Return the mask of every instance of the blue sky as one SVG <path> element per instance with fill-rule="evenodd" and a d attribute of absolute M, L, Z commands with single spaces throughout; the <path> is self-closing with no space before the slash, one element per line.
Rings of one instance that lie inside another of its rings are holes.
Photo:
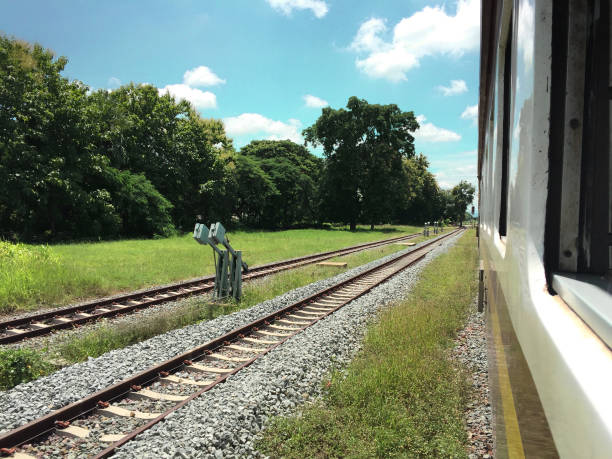
<path fill-rule="evenodd" d="M 416 136 L 416 149 L 428 157 L 441 186 L 449 188 L 464 178 L 476 184 L 477 110 L 479 46 L 479 0 L 404 0 L 366 1 L 344 0 L 113 0 L 97 1 L 75 0 L 24 0 L 18 1 L 0 0 L 0 32 L 40 44 L 69 59 L 64 76 L 80 80 L 94 88 L 113 88 L 129 82 L 148 83 L 192 102 L 203 116 L 222 119 L 237 148 L 254 139 L 270 138 L 302 141 L 301 132 L 318 118 L 322 106 L 343 107 L 351 95 L 363 98 L 372 103 L 395 103 L 403 110 L 413 110 L 422 126 Z"/>

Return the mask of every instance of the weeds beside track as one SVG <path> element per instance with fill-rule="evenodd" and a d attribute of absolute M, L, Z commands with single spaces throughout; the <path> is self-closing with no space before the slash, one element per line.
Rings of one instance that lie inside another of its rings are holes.
<path fill-rule="evenodd" d="M 475 272 L 477 256 L 473 231 L 468 231 L 458 242 L 456 246 L 430 263 L 425 269 L 419 282 L 407 300 L 383 312 L 379 321 L 368 330 L 362 350 L 346 370 L 335 372 L 324 384 L 326 395 L 322 401 L 307 407 L 296 417 L 276 419 L 264 434 L 259 444 L 261 451 L 274 457 L 464 457 L 466 436 L 462 419 L 466 379 L 448 358 L 448 349 L 457 330 L 461 328 L 477 287 Z"/>
<path fill-rule="evenodd" d="M 404 269 L 425 257 L 437 244 L 455 233 L 450 233 L 425 243 L 417 248 L 326 288 L 212 340 L 173 357 L 75 402 L 50 412 L 39 419 L 30 422 L 0 436 L 0 448 L 12 448 L 23 444 L 26 453 L 37 454 L 37 446 L 30 443 L 43 434 L 44 448 L 52 442 L 60 441 L 64 445 L 66 434 L 69 438 L 88 439 L 87 455 L 99 453 L 95 457 L 105 457 L 139 433 L 161 421 L 169 414 L 237 372 L 305 328 L 325 317 L 354 299 L 360 297 Z M 135 420 L 139 419 L 144 421 L 119 432 L 108 432 L 103 424 L 108 423 L 109 419 L 103 416 L 109 413 Z M 147 400 L 163 400 L 169 403 L 156 403 L 154 412 Z M 153 391 L 146 388 L 155 384 L 157 389 Z M 113 443 L 101 451 L 105 443 Z M 166 384 L 171 392 L 166 393 Z"/>
<path fill-rule="evenodd" d="M 162 310 L 158 313 L 133 321 L 110 324 L 105 324 L 86 333 L 81 333 L 48 343 L 44 341 L 36 344 L 36 348 L 27 356 L 34 364 L 40 361 L 54 363 L 45 365 L 42 371 L 25 379 L 13 378 L 7 388 L 54 371 L 60 367 L 85 360 L 90 357 L 96 357 L 112 350 L 122 348 L 171 330 L 244 309 L 288 291 L 337 274 L 403 249 L 404 247 L 391 244 L 332 259 L 347 262 L 348 266 L 343 268 L 309 265 L 297 269 L 281 272 L 273 276 L 244 285 L 242 303 L 211 303 L 209 297 L 194 297 L 186 300 L 185 304 L 168 312 Z M 427 237 L 419 236 L 410 240 L 417 243 L 424 241 Z"/>
<path fill-rule="evenodd" d="M 190 235 L 155 240 L 132 240 L 63 244 L 40 246 L 0 242 L 0 314 L 37 309 L 43 305 L 59 306 L 87 298 L 107 296 L 128 290 L 133 290 L 195 277 L 215 271 L 210 250 L 204 250 L 194 242 Z M 349 231 L 311 229 L 279 231 L 237 231 L 230 234 L 232 244 L 235 248 L 243 250 L 243 258 L 250 266 L 322 251 L 334 250 L 343 247 L 418 232 L 420 228 L 411 226 L 383 226 L 374 231 Z"/>

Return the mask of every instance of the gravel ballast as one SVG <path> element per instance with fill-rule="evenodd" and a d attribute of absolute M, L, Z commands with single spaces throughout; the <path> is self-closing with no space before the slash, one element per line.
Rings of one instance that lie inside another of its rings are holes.
<path fill-rule="evenodd" d="M 187 457 L 214 457 L 257 454 L 253 449 L 253 438 L 271 415 L 290 413 L 299 404 L 319 394 L 321 380 L 333 365 L 344 365 L 357 351 L 366 326 L 379 308 L 405 296 L 428 261 L 442 252 L 457 240 L 455 236 L 440 245 L 417 265 L 409 268 L 382 285 L 296 336 L 252 365 L 192 402 L 118 451 L 120 457 L 170 457 L 176 455 Z M 292 291 L 248 309 L 161 335 L 146 341 L 61 370 L 54 374 L 20 386 L 0 395 L 0 433 L 8 430 L 121 380 L 154 364 L 178 354 L 353 275 L 406 252 L 411 248 L 341 274 Z"/>
<path fill-rule="evenodd" d="M 467 321 L 465 328 L 458 333 L 453 352 L 453 357 L 459 361 L 470 373 L 470 388 L 468 404 L 464 415 L 468 433 L 468 452 L 470 459 L 482 458 L 487 459 L 493 456 L 493 442 L 492 413 L 489 396 L 488 373 L 488 365 L 485 314 L 477 312 L 477 303 L 472 304 L 472 312 Z"/>

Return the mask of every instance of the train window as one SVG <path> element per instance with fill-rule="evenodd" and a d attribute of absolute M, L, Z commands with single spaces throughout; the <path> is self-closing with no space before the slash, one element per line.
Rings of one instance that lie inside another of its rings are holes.
<path fill-rule="evenodd" d="M 610 79 L 610 15 L 609 0 L 560 0 L 553 3 L 553 79 L 551 83 L 551 118 L 549 164 L 549 193 L 547 207 L 545 258 L 548 284 L 552 291 L 559 294 L 587 323 L 605 341 L 612 346 L 612 311 L 609 307 L 612 301 L 612 186 L 610 182 L 612 163 L 610 144 L 610 96 L 612 92 L 612 83 Z"/>
<path fill-rule="evenodd" d="M 499 232 L 500 236 L 506 236 L 507 231 L 508 197 L 509 165 L 510 131 L 512 76 L 512 27 L 509 26 L 504 53 L 503 84 L 503 99 L 502 138 L 501 177 L 501 194 L 499 224 Z"/>

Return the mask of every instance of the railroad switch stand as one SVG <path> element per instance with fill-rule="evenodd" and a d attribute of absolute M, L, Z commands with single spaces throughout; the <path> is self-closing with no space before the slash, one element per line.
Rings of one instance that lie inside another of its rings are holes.
<path fill-rule="evenodd" d="M 242 291 L 242 272 L 248 272 L 248 265 L 242 261 L 242 251 L 232 249 L 226 234 L 225 228 L 219 223 L 213 223 L 209 229 L 203 223 L 196 223 L 194 230 L 193 237 L 197 242 L 203 245 L 210 245 L 213 249 L 213 254 L 215 257 L 215 281 L 214 294 L 215 298 L 219 299 L 231 296 L 240 302 Z M 225 249 L 219 247 L 216 245 L 222 245 Z M 219 255 L 218 260 L 215 255 Z"/>
<path fill-rule="evenodd" d="M 429 236 L 430 234 L 431 228 L 433 228 L 433 233 L 434 235 L 442 232 L 443 231 L 442 229 L 441 222 L 437 221 L 433 221 L 435 222 L 425 222 L 424 225 L 423 235 L 425 236 Z"/>

